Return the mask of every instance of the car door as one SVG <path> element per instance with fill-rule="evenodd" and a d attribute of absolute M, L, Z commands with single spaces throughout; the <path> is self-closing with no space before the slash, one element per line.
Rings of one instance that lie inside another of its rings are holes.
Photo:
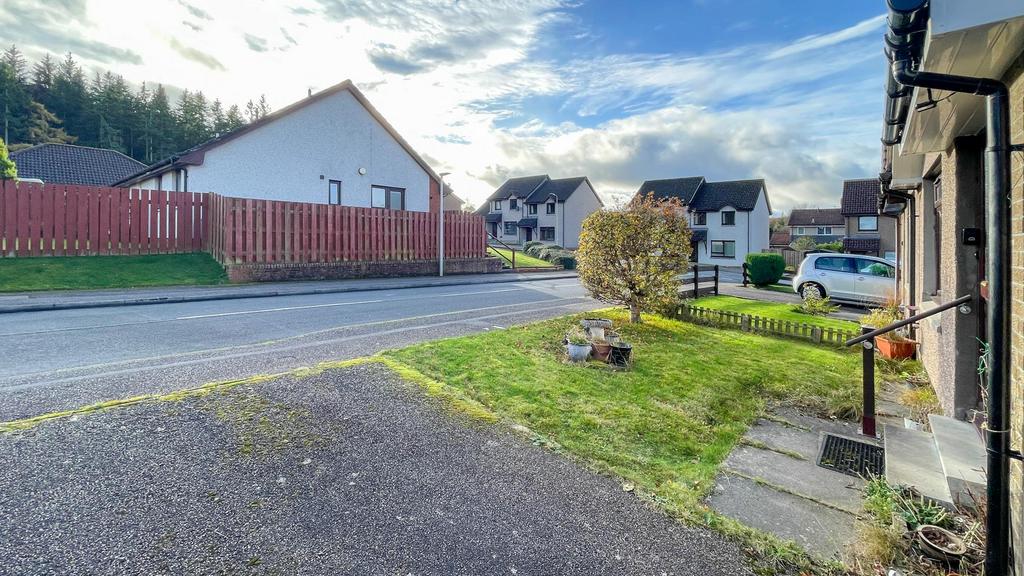
<path fill-rule="evenodd" d="M 853 294 L 853 271 L 852 262 L 848 262 L 850 258 L 839 256 L 822 256 L 815 259 L 813 278 L 824 287 L 829 297 L 839 299 L 851 299 Z"/>
<path fill-rule="evenodd" d="M 895 267 L 887 263 L 863 258 L 854 258 L 857 272 L 854 284 L 854 296 L 859 301 L 870 303 L 882 303 L 894 297 L 895 291 Z"/>

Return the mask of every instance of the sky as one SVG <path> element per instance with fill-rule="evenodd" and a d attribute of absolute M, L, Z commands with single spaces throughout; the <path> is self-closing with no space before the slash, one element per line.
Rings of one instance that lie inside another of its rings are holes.
<path fill-rule="evenodd" d="M 477 206 L 508 177 L 545 173 L 554 178 L 588 175 L 607 205 L 616 205 L 634 194 L 644 180 L 702 175 L 711 180 L 764 178 L 774 211 L 838 205 L 842 180 L 877 175 L 885 62 L 882 54 L 883 0 L 753 0 L 409 0 L 389 2 L 373 0 L 0 0 L 0 44 L 15 43 L 32 61 L 47 52 L 60 55 L 70 50 L 85 67 L 108 69 L 130 80 L 203 91 L 208 97 L 240 105 L 263 93 L 274 109 L 351 78 L 382 113 L 438 172 L 452 172 L 448 180 L 459 195 Z"/>

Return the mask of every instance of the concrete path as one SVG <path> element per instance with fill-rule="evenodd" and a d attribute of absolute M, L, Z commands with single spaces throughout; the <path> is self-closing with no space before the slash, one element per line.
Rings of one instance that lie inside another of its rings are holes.
<path fill-rule="evenodd" d="M 337 294 L 295 295 L 263 298 L 7 314 L 0 323 L 0 422 L 107 400 L 190 387 L 208 382 L 290 370 L 324 361 L 353 358 L 432 339 L 470 334 L 606 306 L 589 298 L 575 278 L 521 282 L 378 290 Z"/>
<path fill-rule="evenodd" d="M 726 459 L 709 502 L 714 509 L 749 526 L 764 530 L 786 540 L 794 540 L 809 552 L 823 558 L 839 558 L 856 537 L 854 520 L 861 513 L 863 480 L 817 466 L 821 439 L 826 432 L 857 438 L 857 425 L 813 418 L 788 409 L 778 409 L 771 419 L 759 419 L 748 431 L 743 440 Z"/>
<path fill-rule="evenodd" d="M 552 272 L 519 273 L 509 272 L 486 274 L 368 279 L 223 285 L 219 286 L 190 286 L 73 291 L 0 293 L 0 314 L 7 313 L 175 303 L 325 294 L 398 289 L 536 281 L 576 278 L 576 271 L 556 271 Z"/>
<path fill-rule="evenodd" d="M 623 489 L 617 480 L 599 475 L 498 425 L 473 423 L 443 407 L 379 366 L 329 371 L 299 380 L 281 380 L 172 403 L 152 403 L 47 422 L 28 432 L 0 435 L 0 532 L 0 573 L 30 576 L 60 574 L 246 574 L 466 576 L 488 574 L 532 575 L 672 575 L 729 576 L 750 574 L 739 547 L 712 532 L 685 527 Z"/>

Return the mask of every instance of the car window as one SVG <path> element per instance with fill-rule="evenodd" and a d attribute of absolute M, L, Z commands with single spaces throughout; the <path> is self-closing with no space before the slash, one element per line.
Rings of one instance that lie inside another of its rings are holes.
<path fill-rule="evenodd" d="M 820 270 L 825 270 L 843 272 L 854 272 L 854 267 L 851 258 L 841 257 L 820 257 L 815 262 L 815 269 Z"/>
<path fill-rule="evenodd" d="M 894 277 L 894 267 L 887 264 L 869 260 L 861 259 L 857 259 L 857 263 L 858 273 L 861 274 L 889 278 Z"/>

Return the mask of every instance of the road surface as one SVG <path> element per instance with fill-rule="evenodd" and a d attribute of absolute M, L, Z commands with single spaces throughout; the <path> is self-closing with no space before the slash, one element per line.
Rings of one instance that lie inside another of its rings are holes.
<path fill-rule="evenodd" d="M 359 357 L 421 341 L 495 329 L 600 307 L 573 278 L 541 281 L 367 291 L 363 292 L 59 311 L 5 314 L 0 323 L 0 421 L 7 421 L 98 402 L 197 386 L 209 382 L 283 371 L 327 361 Z"/>

